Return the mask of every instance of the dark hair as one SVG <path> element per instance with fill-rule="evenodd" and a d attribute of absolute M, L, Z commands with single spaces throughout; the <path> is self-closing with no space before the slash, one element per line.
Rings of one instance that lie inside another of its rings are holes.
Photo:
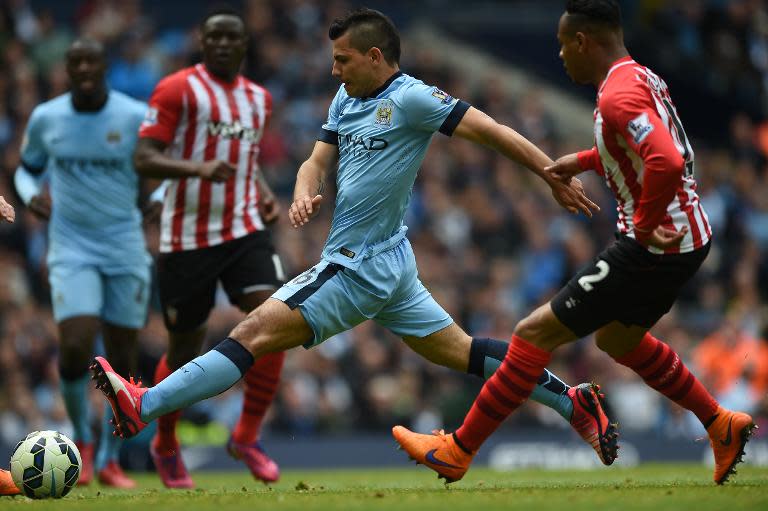
<path fill-rule="evenodd" d="M 376 10 L 365 8 L 361 8 L 352 11 L 343 17 L 335 19 L 330 26 L 328 34 L 331 40 L 336 40 L 351 29 L 351 35 L 350 40 L 351 46 L 362 53 L 367 52 L 370 48 L 375 47 L 381 51 L 385 59 L 390 65 L 399 64 L 401 50 L 399 33 L 391 20 L 384 14 Z"/>
<path fill-rule="evenodd" d="M 620 6 L 616 0 L 567 0 L 566 5 L 566 11 L 573 22 L 580 26 L 588 25 L 594 27 L 603 27 L 620 30 L 622 23 Z"/>
<path fill-rule="evenodd" d="M 238 18 L 242 23 L 245 28 L 245 21 L 243 15 L 237 10 L 231 6 L 227 4 L 217 4 L 210 9 L 205 16 L 201 21 L 199 26 L 201 30 L 203 29 L 208 20 L 213 17 L 222 15 L 231 16 Z"/>

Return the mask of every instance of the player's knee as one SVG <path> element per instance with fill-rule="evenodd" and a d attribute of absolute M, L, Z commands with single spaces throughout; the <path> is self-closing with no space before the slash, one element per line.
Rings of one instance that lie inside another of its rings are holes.
<path fill-rule="evenodd" d="M 72 379 L 87 372 L 89 366 L 92 358 L 91 350 L 87 349 L 81 344 L 62 339 L 60 344 L 59 357 L 59 365 L 60 373 L 67 379 Z"/>
<path fill-rule="evenodd" d="M 538 320 L 535 314 L 531 314 L 519 322 L 515 329 L 514 334 L 519 337 L 534 345 L 539 345 L 539 342 L 544 340 L 546 331 L 542 322 Z"/>
<path fill-rule="evenodd" d="M 264 334 L 266 330 L 265 325 L 265 319 L 259 308 L 253 311 L 231 331 L 230 336 L 241 343 L 253 353 L 261 351 L 259 347 L 263 342 Z"/>

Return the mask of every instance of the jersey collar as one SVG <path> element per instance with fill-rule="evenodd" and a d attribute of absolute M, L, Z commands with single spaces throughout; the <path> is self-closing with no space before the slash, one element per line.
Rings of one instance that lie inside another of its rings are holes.
<path fill-rule="evenodd" d="M 619 59 L 612 64 L 610 68 L 605 77 L 601 83 L 598 89 L 598 95 L 601 93 L 604 87 L 612 73 L 617 69 L 626 65 L 634 64 L 635 62 L 633 58 L 629 55 Z"/>
<path fill-rule="evenodd" d="M 367 96 L 359 98 L 364 101 L 364 100 L 376 98 L 380 94 L 386 90 L 392 83 L 395 80 L 404 74 L 402 71 L 398 71 L 392 75 L 384 84 L 372 92 Z"/>

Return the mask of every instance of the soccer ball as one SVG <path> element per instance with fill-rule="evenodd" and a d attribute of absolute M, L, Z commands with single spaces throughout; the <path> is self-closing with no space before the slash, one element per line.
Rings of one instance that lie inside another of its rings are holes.
<path fill-rule="evenodd" d="M 60 498 L 68 494 L 78 481 L 82 462 L 79 451 L 73 442 L 63 434 L 55 431 L 34 431 L 18 443 L 11 457 L 10 467 L 13 480 L 16 485 L 27 497 L 35 499 Z"/>

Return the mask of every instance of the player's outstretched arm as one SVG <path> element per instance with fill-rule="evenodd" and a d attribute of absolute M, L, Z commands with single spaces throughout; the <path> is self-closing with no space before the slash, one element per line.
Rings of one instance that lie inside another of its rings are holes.
<path fill-rule="evenodd" d="M 15 219 L 15 212 L 13 206 L 8 203 L 4 198 L 4 197 L 0 195 L 0 219 L 8 222 L 13 223 Z"/>
<path fill-rule="evenodd" d="M 601 209 L 585 195 L 581 182 L 576 178 L 567 183 L 552 177 L 549 173 L 545 172 L 545 168 L 553 164 L 552 160 L 536 146 L 514 130 L 504 125 L 498 123 L 486 114 L 472 106 L 466 113 L 454 131 L 455 135 L 493 149 L 508 158 L 526 167 L 541 177 L 550 187 L 556 201 L 563 207 L 573 213 L 583 212 L 587 216 L 592 217 L 592 210 L 598 211 Z"/>
<path fill-rule="evenodd" d="M 293 227 L 297 228 L 307 223 L 319 210 L 326 177 L 328 170 L 338 154 L 338 147 L 321 141 L 317 141 L 309 158 L 300 166 L 295 187 L 293 201 L 289 210 L 289 219 Z"/>
<path fill-rule="evenodd" d="M 216 182 L 225 182 L 234 174 L 236 169 L 230 163 L 217 160 L 202 162 L 170 158 L 164 152 L 167 146 L 164 142 L 148 137 L 141 137 L 138 142 L 133 157 L 134 166 L 138 174 L 143 177 L 163 179 L 168 178 L 198 177 Z"/>

